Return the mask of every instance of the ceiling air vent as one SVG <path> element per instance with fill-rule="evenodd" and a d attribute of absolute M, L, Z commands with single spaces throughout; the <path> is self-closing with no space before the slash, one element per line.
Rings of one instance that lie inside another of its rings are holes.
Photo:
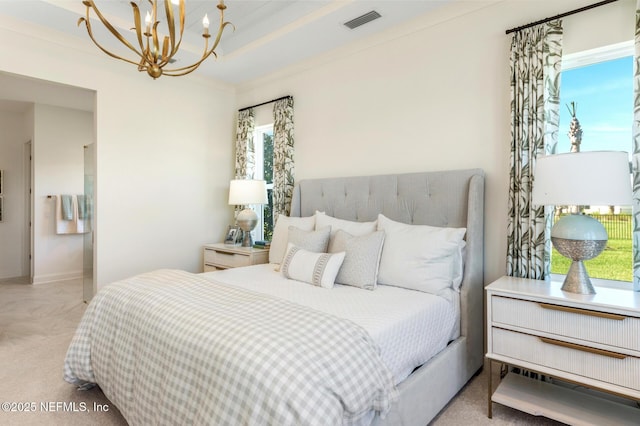
<path fill-rule="evenodd" d="M 375 11 L 371 11 L 364 14 L 343 24 L 352 30 L 360 26 L 370 22 L 381 17 L 379 13 Z"/>

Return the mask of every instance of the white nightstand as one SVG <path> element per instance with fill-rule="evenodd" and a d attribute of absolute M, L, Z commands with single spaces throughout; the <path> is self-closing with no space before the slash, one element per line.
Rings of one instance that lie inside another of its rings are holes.
<path fill-rule="evenodd" d="M 220 243 L 215 244 L 207 244 L 203 246 L 203 268 L 204 272 L 208 272 L 223 269 L 267 263 L 268 263 L 269 249 L 259 249 L 248 247 L 234 246 L 230 246 Z"/>
<path fill-rule="evenodd" d="M 640 401 L 640 293 L 596 286 L 596 295 L 581 295 L 560 291 L 561 282 L 546 283 L 542 281 L 509 277 L 503 277 L 486 287 L 487 297 L 487 355 L 489 370 L 489 389 L 488 416 L 492 417 L 492 401 L 532 414 L 544 416 L 569 424 L 611 425 L 640 424 L 640 408 L 631 401 L 613 398 L 603 398 L 603 394 L 589 389 Z M 541 374 L 552 381 L 536 380 L 509 372 L 492 394 L 491 372 L 493 360 Z M 564 385 L 553 384 L 553 379 L 559 379 Z"/>

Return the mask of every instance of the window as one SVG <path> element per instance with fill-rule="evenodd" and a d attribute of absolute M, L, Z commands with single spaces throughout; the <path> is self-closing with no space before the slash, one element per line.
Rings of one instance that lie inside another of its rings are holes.
<path fill-rule="evenodd" d="M 571 152 L 571 143 L 568 135 L 572 119 L 571 102 L 576 106 L 576 116 L 582 129 L 582 139 L 579 151 L 610 150 L 632 152 L 633 92 L 633 43 L 622 43 L 616 45 L 563 57 L 563 68 L 561 76 L 560 105 L 560 119 L 558 141 L 555 153 Z M 591 215 L 602 222 L 609 235 L 609 240 L 604 251 L 596 258 L 585 262 L 589 277 L 622 281 L 632 281 L 633 270 L 632 249 L 632 219 L 630 206 L 556 206 L 554 221 L 561 215 L 575 212 L 579 208 L 581 212 Z M 551 260 L 551 273 L 566 274 L 571 262 L 553 249 Z"/>
<path fill-rule="evenodd" d="M 257 126 L 254 131 L 254 141 L 256 166 L 254 179 L 264 179 L 267 185 L 268 203 L 262 206 L 253 206 L 258 215 L 258 223 L 253 232 L 253 236 L 254 240 L 271 240 L 273 232 L 273 199 L 272 195 L 273 191 L 273 124 Z"/>

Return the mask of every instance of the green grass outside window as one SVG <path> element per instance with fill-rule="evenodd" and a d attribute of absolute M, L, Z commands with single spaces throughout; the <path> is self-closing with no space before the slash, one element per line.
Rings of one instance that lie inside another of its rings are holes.
<path fill-rule="evenodd" d="M 591 278 L 598 278 L 632 282 L 632 240 L 609 240 L 606 247 L 598 257 L 584 262 L 588 273 Z M 567 274 L 571 263 L 570 259 L 566 258 L 559 253 L 553 248 L 552 253 L 551 272 L 555 274 Z"/>

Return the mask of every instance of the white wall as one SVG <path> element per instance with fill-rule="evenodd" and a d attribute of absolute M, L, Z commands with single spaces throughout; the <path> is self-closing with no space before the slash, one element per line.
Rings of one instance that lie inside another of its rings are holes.
<path fill-rule="evenodd" d="M 3 220 L 0 224 L 0 279 L 27 276 L 29 272 L 24 269 L 23 259 L 25 250 L 25 244 L 24 234 L 26 226 L 25 209 L 25 182 L 23 154 L 24 144 L 28 140 L 25 129 L 25 118 L 23 113 L 0 111 L 0 169 L 4 171 L 3 195 L 4 200 L 3 209 Z"/>
<path fill-rule="evenodd" d="M 0 70 L 84 88 L 96 91 L 96 110 L 95 135 L 97 156 L 96 173 L 96 270 L 98 286 L 133 274 L 166 267 L 183 269 L 195 272 L 201 271 L 201 245 L 207 242 L 220 241 L 233 215 L 226 202 L 229 180 L 232 176 L 232 144 L 236 100 L 234 88 L 190 76 L 178 78 L 163 77 L 154 81 L 131 66 L 103 55 L 87 40 L 69 37 L 19 22 L 6 17 L 0 17 L 0 38 L 12 41 L 0 44 L 0 54 L 3 59 Z"/>
<path fill-rule="evenodd" d="M 445 7 L 386 33 L 293 66 L 270 76 L 243 85 L 238 91 L 238 108 L 288 94 L 295 97 L 296 179 L 321 177 L 376 174 L 480 167 L 486 171 L 485 281 L 489 282 L 504 274 L 505 266 L 510 136 L 509 52 L 510 36 L 505 35 L 505 30 L 592 3 L 584 0 L 549 1 L 506 0 L 499 2 L 465 2 Z M 634 0 L 623 0 L 565 19 L 565 49 L 568 53 L 634 38 Z"/>
<path fill-rule="evenodd" d="M 34 119 L 33 150 L 34 250 L 33 256 L 34 266 L 33 284 L 66 279 L 82 277 L 83 262 L 83 234 L 73 234 L 57 235 L 55 227 L 55 198 L 46 198 L 50 195 L 71 194 L 84 194 L 84 146 L 93 142 L 94 135 L 93 124 L 93 113 L 65 108 L 36 104 L 34 108 Z"/>

